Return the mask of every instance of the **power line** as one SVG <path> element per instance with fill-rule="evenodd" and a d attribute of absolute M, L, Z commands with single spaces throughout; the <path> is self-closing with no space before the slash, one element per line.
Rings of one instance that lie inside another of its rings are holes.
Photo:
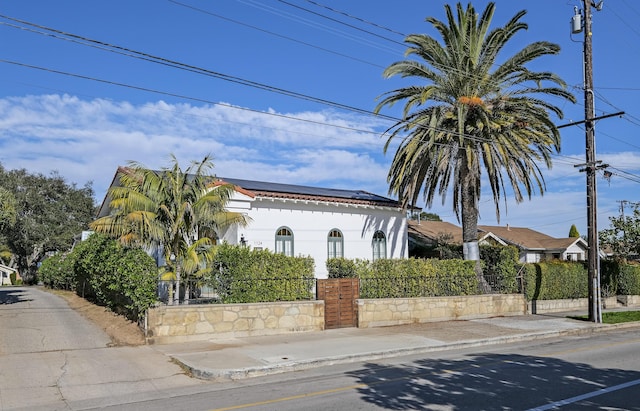
<path fill-rule="evenodd" d="M 277 0 L 279 2 L 306 12 L 337 23 L 348 27 L 368 34 L 373 36 L 390 42 L 398 45 L 405 46 L 405 44 L 401 42 L 395 40 L 358 27 L 341 21 L 311 10 L 294 4 L 284 0 Z"/>
<path fill-rule="evenodd" d="M 391 121 L 397 124 L 405 122 L 402 119 L 386 115 L 373 113 L 372 111 L 359 108 L 271 86 L 234 76 L 228 75 L 188 64 L 157 56 L 116 45 L 32 23 L 0 14 L 0 17 L 43 30 L 53 32 L 49 33 L 2 22 L 0 24 L 32 32 L 57 39 L 68 41 L 133 58 L 216 78 L 231 82 L 314 102 Z M 26 64 L 7 60 L 0 60 L 9 63 L 24 66 L 85 79 L 93 79 L 90 77 Z M 106 80 L 96 79 L 96 81 L 135 88 L 141 90 L 153 90 L 140 87 L 127 85 Z M 471 135 L 464 134 L 465 138 L 480 142 L 490 142 L 490 140 Z M 449 131 L 430 126 L 418 125 L 419 128 L 441 131 Z M 193 99 L 199 101 L 210 101 L 202 99 Z M 186 95 L 179 98 L 188 98 Z"/>
<path fill-rule="evenodd" d="M 167 0 L 170 2 L 183 7 L 227 21 L 239 25 L 246 27 L 277 37 L 319 50 L 356 61 L 365 64 L 384 69 L 384 66 L 371 62 L 329 49 L 322 47 L 287 36 L 236 20 L 196 7 L 174 0 Z"/>
<path fill-rule="evenodd" d="M 128 88 L 140 91 L 152 93 L 181 99 L 188 100 L 240 110 L 253 112 L 258 114 L 271 116 L 309 123 L 316 124 L 354 131 L 382 136 L 381 133 L 328 123 L 322 122 L 270 112 L 265 112 L 257 110 L 213 101 L 206 99 L 188 96 L 181 94 L 163 91 L 155 89 L 133 85 L 79 74 L 62 71 L 3 59 L 0 59 L 0 62 L 13 65 L 29 68 L 56 74 L 88 80 L 116 86 Z"/>
<path fill-rule="evenodd" d="M 333 12 L 344 16 L 364 23 L 372 26 L 401 36 L 406 37 L 406 34 L 397 31 L 381 25 L 361 18 L 342 11 L 338 10 L 317 2 L 310 0 L 306 0 L 306 1 L 319 7 L 321 7 Z"/>
<path fill-rule="evenodd" d="M 142 52 L 116 45 L 81 36 L 2 15 L 0 13 L 0 17 L 23 24 L 64 36 L 69 38 L 63 38 L 49 33 L 35 32 L 37 33 L 82 44 L 107 51 L 187 71 L 216 78 L 230 82 L 248 86 L 255 88 L 330 106 L 363 114 L 376 116 L 372 111 L 359 108 L 325 99 L 319 98 L 269 85 L 188 64 Z M 399 119 L 379 114 L 377 116 L 388 120 L 397 121 L 401 121 Z M 9 26 L 20 28 L 19 26 Z"/>
<path fill-rule="evenodd" d="M 379 50 L 393 54 L 398 54 L 397 50 L 387 46 L 384 46 L 364 38 L 353 35 L 341 30 L 336 29 L 302 17 L 276 8 L 268 5 L 251 0 L 235 0 L 239 2 L 279 16 L 293 21 L 296 23 L 315 27 L 332 34 L 375 48 Z"/>
<path fill-rule="evenodd" d="M 6 19 L 55 33 L 56 34 L 46 33 L 20 26 L 0 22 L 2 24 L 58 39 L 75 42 L 80 44 L 123 55 L 196 73 L 203 74 L 229 81 L 269 91 L 277 92 L 285 95 L 304 99 L 356 112 L 362 114 L 373 115 L 379 118 L 400 123 L 404 121 L 398 118 L 373 113 L 369 111 L 323 99 L 321 99 L 287 90 L 220 73 L 142 52 L 73 34 L 2 15 Z M 54 70 L 50 71 L 88 79 L 92 77 L 78 75 Z M 96 79 L 95 80 L 134 88 L 143 89 L 138 87 Z M 484 141 L 488 140 L 465 134 L 466 138 Z M 194 99 L 200 101 L 205 101 L 210 104 L 214 104 L 214 102 L 202 99 Z M 157 90 L 147 89 L 155 93 L 163 93 Z M 180 98 L 193 99 L 188 96 L 180 96 Z M 5 61 L 14 64 L 21 65 L 21 63 Z M 32 68 L 45 69 L 41 67 L 31 66 Z M 420 126 L 425 129 L 434 127 Z M 170 0 L 174 3 L 183 5 L 176 1 Z M 169 95 L 172 93 L 164 93 Z"/>

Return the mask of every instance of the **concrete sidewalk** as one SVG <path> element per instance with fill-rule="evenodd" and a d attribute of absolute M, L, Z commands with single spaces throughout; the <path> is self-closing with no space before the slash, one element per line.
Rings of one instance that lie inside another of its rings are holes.
<path fill-rule="evenodd" d="M 613 325 L 598 324 L 566 318 L 570 315 L 584 315 L 583 311 L 540 315 L 530 315 L 427 323 L 366 329 L 348 328 L 273 336 L 250 337 L 163 345 L 151 345 L 153 349 L 161 352 L 177 361 L 197 378 L 209 380 L 234 380 L 306 369 L 334 364 L 373 360 L 404 355 L 473 347 L 571 335 L 585 334 L 632 327 L 640 327 L 640 321 Z"/>

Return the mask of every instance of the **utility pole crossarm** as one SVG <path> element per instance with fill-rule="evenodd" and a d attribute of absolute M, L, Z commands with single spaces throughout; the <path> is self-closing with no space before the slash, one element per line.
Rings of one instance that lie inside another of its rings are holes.
<path fill-rule="evenodd" d="M 608 118 L 616 116 L 621 116 L 625 114 L 624 110 L 619 112 L 613 113 L 587 119 L 579 121 L 569 123 L 558 126 L 555 127 L 559 129 L 566 127 L 573 126 L 581 124 L 584 124 L 588 122 L 593 122 L 599 120 Z"/>

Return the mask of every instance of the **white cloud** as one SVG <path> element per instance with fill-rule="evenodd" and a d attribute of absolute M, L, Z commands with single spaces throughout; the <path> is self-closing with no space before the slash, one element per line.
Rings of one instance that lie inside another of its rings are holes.
<path fill-rule="evenodd" d="M 81 186 L 92 180 L 97 203 L 101 202 L 118 166 L 133 160 L 152 168 L 168 167 L 171 153 L 175 155 L 183 167 L 211 153 L 216 175 L 236 178 L 338 188 L 362 189 L 387 197 L 388 187 L 386 177 L 394 148 L 385 155 L 381 154 L 385 139 L 368 131 L 383 131 L 389 125 L 380 119 L 325 110 L 319 112 L 279 113 L 272 110 L 270 115 L 223 105 L 207 105 L 171 104 L 161 101 L 139 105 L 102 99 L 86 100 L 66 95 L 43 95 L 0 99 L 0 161 L 6 169 L 24 168 L 31 172 L 49 173 L 56 170 L 70 182 Z M 548 187 L 544 197 L 536 193 L 532 199 L 516 205 L 511 195 L 507 195 L 507 208 L 501 203 L 501 221 L 497 223 L 491 193 L 482 192 L 480 224 L 493 225 L 497 224 L 527 227 L 558 237 L 566 236 L 571 225 L 575 223 L 581 234 L 586 234 L 586 212 L 585 175 L 574 165 L 585 162 L 583 156 L 563 156 L 554 157 L 553 169 L 541 168 Z M 608 226 L 608 217 L 617 213 L 618 200 L 638 201 L 637 197 L 627 197 L 637 191 L 637 181 L 632 181 L 626 173 L 639 173 L 640 152 L 604 153 L 599 158 L 612 166 L 609 170 L 615 173 L 610 181 L 603 180 L 601 171 L 598 176 L 599 228 Z M 430 211 L 457 225 L 449 195 L 442 206 L 442 198 L 436 198 Z M 296 121 L 288 117 L 302 118 L 310 121 Z M 324 123 L 340 125 L 332 128 Z"/>
<path fill-rule="evenodd" d="M 98 99 L 87 101 L 69 95 L 44 95 L 0 99 L 0 162 L 8 169 L 21 168 L 46 174 L 56 169 L 71 182 L 81 185 L 93 180 L 97 203 L 101 201 L 117 167 L 133 160 L 152 168 L 160 168 L 169 164 L 169 155 L 174 153 L 183 167 L 212 153 L 217 175 L 301 184 L 327 186 L 338 182 L 344 187 L 368 189 L 384 186 L 385 167 L 379 138 L 361 130 L 373 130 L 376 121 L 360 119 L 356 116 L 328 112 L 270 115 L 225 106 L 193 106 L 186 104 L 171 104 L 161 101 L 137 106 L 129 103 Z M 287 117 L 298 117 L 311 121 L 296 121 Z M 330 127 L 324 123 L 339 124 L 342 128 Z"/>

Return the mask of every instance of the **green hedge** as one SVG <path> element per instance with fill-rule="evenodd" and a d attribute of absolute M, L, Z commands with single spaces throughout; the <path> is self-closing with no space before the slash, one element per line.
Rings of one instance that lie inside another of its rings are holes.
<path fill-rule="evenodd" d="M 240 246 L 224 244 L 217 247 L 212 270 L 210 275 L 204 278 L 205 284 L 212 288 L 218 297 L 218 302 L 225 303 L 243 303 L 285 301 L 308 300 L 313 298 L 313 288 L 315 284 L 314 273 L 314 260 L 310 257 L 289 257 L 266 250 L 256 250 Z"/>
<path fill-rule="evenodd" d="M 355 261 L 350 259 L 342 258 L 331 258 L 326 260 L 326 265 L 328 274 L 328 278 L 353 278 L 357 277 L 357 270 Z"/>
<path fill-rule="evenodd" d="M 564 299 L 584 298 L 588 297 L 588 287 L 587 268 L 581 263 L 557 261 L 553 261 L 530 264 L 533 268 L 525 271 L 525 293 L 527 300 L 541 300 Z"/>
<path fill-rule="evenodd" d="M 59 289 L 74 289 L 78 295 L 110 308 L 113 311 L 124 315 L 133 320 L 138 320 L 144 311 L 156 302 L 157 279 L 158 272 L 154 259 L 140 249 L 123 247 L 115 241 L 99 234 L 92 234 L 88 239 L 80 243 L 69 253 L 56 255 L 44 260 L 38 272 L 46 286 Z"/>
<path fill-rule="evenodd" d="M 50 288 L 68 290 L 75 290 L 77 285 L 77 281 L 74 269 L 76 258 L 76 254 L 72 253 L 58 253 L 44 260 L 40 266 L 38 271 L 38 275 L 44 285 Z"/>
<path fill-rule="evenodd" d="M 478 283 L 474 270 L 474 261 L 452 260 L 420 259 L 412 258 L 408 259 L 382 259 L 371 262 L 364 260 L 331 259 L 326 262 L 330 278 L 341 278 L 356 277 L 360 279 L 360 298 L 399 298 L 441 296 L 466 295 L 476 294 L 478 289 Z"/>
<path fill-rule="evenodd" d="M 483 272 L 485 280 L 491 286 L 492 292 L 501 293 L 517 293 L 521 291 L 518 282 L 518 273 L 522 266 L 518 263 L 519 255 L 518 248 L 511 246 L 480 246 L 480 256 L 483 263 Z"/>
<path fill-rule="evenodd" d="M 621 266 L 617 281 L 618 291 L 618 295 L 640 295 L 640 264 L 626 264 Z"/>

